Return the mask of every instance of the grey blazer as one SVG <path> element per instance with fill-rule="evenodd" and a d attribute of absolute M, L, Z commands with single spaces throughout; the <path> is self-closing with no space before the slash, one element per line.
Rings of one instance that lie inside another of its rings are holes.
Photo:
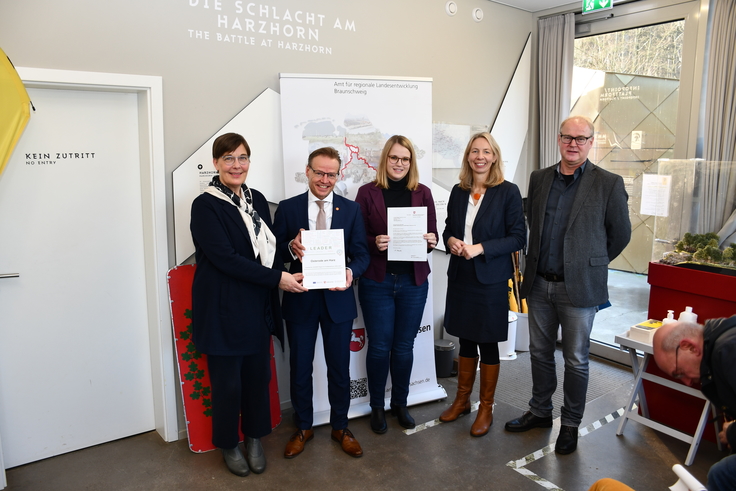
<path fill-rule="evenodd" d="M 608 300 L 607 277 L 609 262 L 619 255 L 629 242 L 631 234 L 631 227 L 627 202 L 628 198 L 622 177 L 600 168 L 588 160 L 577 189 L 564 239 L 564 273 L 566 290 L 573 305 L 581 308 L 601 305 Z M 531 174 L 527 200 L 527 211 L 529 227 L 529 237 L 524 278 L 521 289 L 521 296 L 526 299 L 537 277 L 537 269 L 547 201 L 554 177 L 556 165 L 535 171 Z"/>

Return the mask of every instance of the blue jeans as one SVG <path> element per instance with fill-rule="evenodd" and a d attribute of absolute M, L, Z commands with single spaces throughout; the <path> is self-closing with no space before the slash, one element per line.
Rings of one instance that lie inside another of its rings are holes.
<path fill-rule="evenodd" d="M 406 407 L 413 361 L 413 351 L 414 341 L 419 329 L 428 293 L 428 280 L 418 286 L 414 285 L 413 275 L 408 274 L 396 275 L 388 273 L 381 283 L 362 277 L 359 282 L 359 298 L 368 337 L 368 348 L 366 360 L 366 366 L 371 407 L 381 408 L 385 407 L 385 388 L 388 375 L 390 371 L 392 381 L 391 404 L 401 407 Z"/>
<path fill-rule="evenodd" d="M 724 458 L 712 466 L 708 472 L 706 488 L 710 491 L 724 491 L 736 489 L 736 453 Z"/>
<path fill-rule="evenodd" d="M 549 417 L 553 413 L 552 397 L 557 387 L 557 380 L 555 368 L 555 348 L 559 325 L 562 329 L 562 347 L 565 366 L 563 387 L 564 395 L 564 403 L 561 409 L 561 425 L 579 427 L 584 412 L 589 374 L 589 358 L 590 334 L 597 307 L 581 308 L 573 306 L 568 297 L 564 282 L 548 282 L 541 277 L 537 276 L 527 300 L 529 307 L 529 329 L 533 387 L 529 410 L 538 417 Z"/>

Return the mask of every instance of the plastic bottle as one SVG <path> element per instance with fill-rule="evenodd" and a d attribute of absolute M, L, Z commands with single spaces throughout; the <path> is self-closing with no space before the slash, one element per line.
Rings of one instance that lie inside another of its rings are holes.
<path fill-rule="evenodd" d="M 693 307 L 687 306 L 686 306 L 684 311 L 680 313 L 678 320 L 679 321 L 693 322 L 693 323 L 697 322 L 697 314 L 693 313 L 692 308 Z"/>
<path fill-rule="evenodd" d="M 667 312 L 667 316 L 662 322 L 663 325 L 666 324 L 674 322 L 676 322 L 675 318 L 674 317 L 674 311 L 672 310 L 668 310 Z"/>

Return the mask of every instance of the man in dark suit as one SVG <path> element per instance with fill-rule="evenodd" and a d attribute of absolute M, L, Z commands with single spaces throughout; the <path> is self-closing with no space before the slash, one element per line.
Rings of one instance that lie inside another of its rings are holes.
<path fill-rule="evenodd" d="M 505 430 L 513 432 L 523 432 L 535 427 L 552 427 L 552 396 L 557 386 L 554 356 L 558 327 L 562 328 L 562 347 L 565 363 L 564 386 L 564 403 L 561 409 L 561 429 L 554 448 L 558 454 L 569 454 L 577 448 L 578 429 L 584 412 L 588 381 L 588 366 L 591 328 L 598 306 L 608 301 L 607 279 L 608 265 L 628 244 L 631 232 L 626 193 L 622 177 L 594 165 L 587 157 L 594 140 L 593 123 L 585 117 L 573 116 L 561 123 L 558 141 L 561 159 L 557 165 L 532 172 L 530 180 L 527 203 L 528 220 L 530 232 L 521 296 L 528 299 L 530 346 L 533 387 L 529 410 L 520 417 L 506 423 Z"/>
<path fill-rule="evenodd" d="M 358 204 L 332 192 L 339 176 L 341 162 L 339 153 L 330 146 L 315 150 L 310 155 L 306 169 L 309 191 L 281 202 L 276 212 L 274 230 L 283 260 L 291 263 L 290 272 L 302 272 L 301 260 L 305 249 L 301 242 L 301 230 L 343 229 L 347 267 L 344 287 L 327 290 L 317 289 L 303 293 L 288 293 L 283 296 L 282 309 L 287 328 L 290 349 L 291 398 L 297 430 L 291 437 L 284 452 L 285 458 L 292 458 L 301 453 L 307 441 L 313 439 L 313 391 L 312 370 L 317 332 L 321 325 L 328 376 L 328 396 L 331 408 L 330 421 L 332 428 L 332 439 L 340 443 L 343 450 L 354 458 L 363 455 L 360 445 L 348 428 L 347 414 L 350 406 L 350 342 L 353 321 L 358 315 L 352 284 L 353 279 L 361 275 L 369 264 L 369 255 L 361 212 Z"/>

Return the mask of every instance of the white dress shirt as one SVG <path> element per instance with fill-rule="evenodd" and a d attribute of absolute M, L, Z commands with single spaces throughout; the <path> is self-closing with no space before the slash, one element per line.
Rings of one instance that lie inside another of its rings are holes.
<path fill-rule="evenodd" d="M 317 230 L 316 221 L 319 210 L 319 205 L 317 204 L 318 198 L 309 191 L 308 194 L 308 212 L 309 230 Z M 332 191 L 324 200 L 323 208 L 326 216 L 326 229 L 331 229 L 331 221 L 333 213 L 333 199 L 334 193 Z"/>
<path fill-rule="evenodd" d="M 474 244 L 472 234 L 472 228 L 478 211 L 480 207 L 484 197 L 484 195 L 481 195 L 476 205 L 473 202 L 472 194 L 468 197 L 469 201 L 466 213 L 464 235 L 463 241 L 467 244 Z"/>

